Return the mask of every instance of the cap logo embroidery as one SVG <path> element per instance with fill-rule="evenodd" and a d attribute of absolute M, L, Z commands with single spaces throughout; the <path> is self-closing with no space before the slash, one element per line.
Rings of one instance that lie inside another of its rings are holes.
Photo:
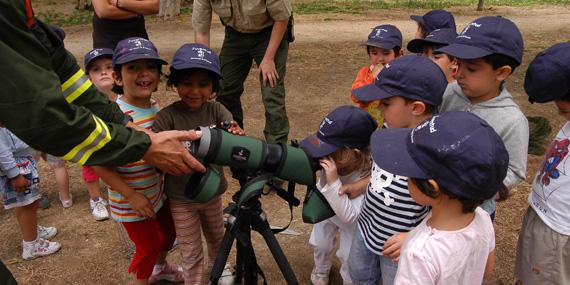
<path fill-rule="evenodd" d="M 385 29 L 383 29 L 379 28 L 381 29 L 377 29 L 376 28 L 374 37 L 381 38 L 382 38 L 381 33 L 383 32 L 387 33 L 389 31 Z"/>
<path fill-rule="evenodd" d="M 91 54 L 93 56 L 98 56 L 99 55 L 99 51 L 100 50 L 96 49 L 92 51 Z"/>
<path fill-rule="evenodd" d="M 472 26 L 478 28 L 479 28 L 483 25 L 475 22 L 471 22 L 473 23 L 468 24 L 457 38 L 462 38 L 471 39 L 471 36 L 467 36 L 466 34 L 468 31 Z"/>
<path fill-rule="evenodd" d="M 325 117 L 323 121 L 321 123 L 319 127 L 319 131 L 318 131 L 321 135 L 326 136 L 326 135 L 322 130 L 325 124 L 325 123 L 330 125 L 334 122 L 332 120 L 327 117 Z"/>
<path fill-rule="evenodd" d="M 191 56 L 190 55 L 190 60 L 198 60 L 206 62 L 209 64 L 211 64 L 213 63 L 209 60 L 205 58 L 206 53 L 211 54 L 211 51 L 208 50 L 204 48 L 198 47 L 192 47 L 192 50 L 197 52 L 196 53 L 197 57 Z"/>

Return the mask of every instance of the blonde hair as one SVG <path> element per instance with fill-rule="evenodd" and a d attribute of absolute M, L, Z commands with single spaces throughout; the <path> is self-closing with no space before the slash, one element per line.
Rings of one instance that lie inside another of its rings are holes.
<path fill-rule="evenodd" d="M 369 176 L 372 163 L 371 160 L 370 148 L 371 147 L 367 146 L 363 148 L 342 148 L 334 152 L 330 156 L 334 161 L 336 165 L 340 175 L 347 175 L 355 171 L 360 170 L 363 172 L 361 176 L 364 177 Z M 342 173 L 340 173 L 342 169 Z"/>

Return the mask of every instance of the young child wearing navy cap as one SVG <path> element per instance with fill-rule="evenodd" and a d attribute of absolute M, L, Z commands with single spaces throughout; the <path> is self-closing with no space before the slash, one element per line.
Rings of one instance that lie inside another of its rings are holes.
<path fill-rule="evenodd" d="M 437 52 L 436 50 L 452 43 L 458 35 L 454 29 L 443 28 L 434 30 L 428 34 L 425 38 L 419 39 L 415 39 L 409 42 L 407 46 L 408 51 L 425 56 L 431 59 L 441 68 L 445 75 L 449 84 L 456 80 L 454 78 L 458 68 L 456 58 L 441 52 Z"/>
<path fill-rule="evenodd" d="M 153 131 L 158 132 L 172 130 L 191 130 L 201 126 L 219 125 L 224 122 L 230 122 L 230 132 L 242 136 L 244 132 L 233 119 L 232 115 L 221 103 L 211 100 L 220 89 L 220 83 L 221 75 L 219 58 L 213 50 L 201 44 L 185 44 L 175 52 L 170 68 L 170 73 L 167 78 L 167 86 L 175 89 L 181 99 L 158 112 L 153 125 Z M 206 239 L 208 253 L 207 266 L 211 270 L 223 238 L 224 231 L 221 194 L 206 203 L 198 203 L 191 200 L 184 195 L 186 185 L 192 174 L 177 176 L 166 174 L 164 180 L 164 189 L 168 197 L 181 253 L 184 271 L 183 270 L 185 284 L 203 284 L 206 278 L 203 277 L 204 259 L 202 240 L 202 232 Z M 219 280 L 219 284 L 233 284 L 233 277 L 228 265 Z M 220 172 L 222 182 L 218 193 L 224 193 L 227 187 L 227 182 L 224 176 L 222 167 L 217 165 L 210 165 Z"/>
<path fill-rule="evenodd" d="M 380 128 L 383 124 L 381 114 L 378 109 L 378 102 L 367 102 L 366 104 L 356 99 L 351 91 L 366 85 L 372 84 L 380 71 L 385 65 L 402 54 L 402 35 L 399 29 L 392 25 L 381 25 L 374 28 L 368 36 L 367 41 L 361 45 L 365 46 L 370 60 L 370 64 L 361 68 L 352 84 L 350 96 L 354 103 L 358 104 L 362 108 L 368 111 L 372 117 L 376 119 Z"/>
<path fill-rule="evenodd" d="M 166 256 L 171 249 L 176 238 L 176 233 L 169 206 L 166 202 L 166 196 L 162 187 L 162 177 L 153 166 L 141 161 L 115 167 L 94 166 L 95 171 L 108 185 L 108 195 L 112 218 L 121 223 L 128 235 L 135 245 L 135 250 L 128 271 L 132 276 L 136 285 L 153 283 L 163 279 L 172 282 L 183 282 L 182 267 L 166 262 Z M 153 43 L 143 38 L 127 38 L 118 43 L 113 55 L 114 77 L 114 88 L 122 95 L 116 101 L 122 111 L 133 119 L 132 124 L 150 131 L 159 107 L 151 97 L 160 82 L 161 66 L 168 63 L 160 58 L 157 50 Z M 105 124 L 101 123 L 101 127 L 105 128 Z"/>
<path fill-rule="evenodd" d="M 409 231 L 418 225 L 428 213 L 428 207 L 414 202 L 408 190 L 408 180 L 406 176 L 397 175 L 379 166 L 380 156 L 373 157 L 373 163 L 370 179 L 358 221 L 357 231 L 354 236 L 349 259 L 350 274 L 355 284 L 378 284 L 381 280 L 384 285 L 393 284 L 397 269 L 401 246 Z M 435 63 L 426 57 L 410 55 L 400 57 L 387 64 L 379 74 L 375 83 L 353 91 L 355 95 L 361 101 L 381 100 L 380 107 L 385 122 L 388 128 L 411 128 L 433 115 L 448 84 L 443 72 Z"/>
<path fill-rule="evenodd" d="M 356 106 L 341 106 L 332 111 L 321 123 L 318 131 L 301 141 L 300 145 L 311 157 L 318 159 L 322 167 L 317 184 L 318 189 L 328 202 L 336 215 L 314 225 L 310 237 L 309 244 L 314 248 L 314 267 L 311 273 L 311 281 L 313 285 L 329 285 L 329 275 L 332 264 L 332 253 L 337 243 L 337 232 L 340 237 L 340 244 L 336 254 L 340 261 L 340 274 L 343 280 L 343 284 L 353 284 L 349 273 L 348 258 L 356 224 L 361 207 L 363 196 L 350 197 L 346 194 L 338 194 L 343 185 L 369 177 L 371 164 L 369 143 L 371 134 L 377 129 L 377 122 L 367 113 Z"/>
<path fill-rule="evenodd" d="M 508 19 L 498 16 L 487 16 L 479 18 L 468 24 L 452 44 L 436 50 L 456 57 L 459 65 L 459 70 L 456 76 L 457 82 L 453 83 L 446 91 L 439 112 L 454 111 L 467 111 L 475 114 L 489 123 L 502 138 L 509 153 L 509 168 L 504 183 L 507 189 L 513 188 L 525 179 L 529 136 L 528 121 L 503 83 L 521 63 L 524 48 L 522 36 L 516 25 Z M 496 206 L 495 199 L 491 198 L 481 206 L 494 218 Z M 508 190 L 499 192 L 500 198 L 505 198 L 509 195 Z"/>
<path fill-rule="evenodd" d="M 559 43 L 538 54 L 536 58 L 531 62 L 526 73 L 524 86 L 530 102 L 544 103 L 553 101 L 558 109 L 558 114 L 567 121 L 556 136 L 549 148 L 532 184 L 532 191 L 529 196 L 529 206 L 524 216 L 518 241 L 515 271 L 516 284 L 570 284 L 570 219 L 568 215 L 570 211 L 570 177 L 565 170 L 570 166 L 570 162 L 567 158 L 570 151 L 570 43 Z"/>
<path fill-rule="evenodd" d="M 422 16 L 418 15 L 413 15 L 409 17 L 417 23 L 417 30 L 415 36 L 415 38 L 421 39 L 426 37 L 430 33 L 434 30 L 447 28 L 456 31 L 456 26 L 454 18 L 452 14 L 448 11 L 440 9 L 436 9 L 428 12 Z"/>
<path fill-rule="evenodd" d="M 487 199 L 493 197 L 499 189 L 506 174 L 509 157 L 501 138 L 484 120 L 468 112 L 448 112 L 425 120 L 412 129 L 382 129 L 374 133 L 371 140 L 373 160 L 378 161 L 378 166 L 396 175 L 409 177 L 408 184 L 409 193 L 416 203 L 431 207 L 429 214 L 417 227 L 410 232 L 403 246 L 399 261 L 395 284 L 447 284 L 480 285 L 485 277 L 489 277 L 493 270 L 495 251 L 495 238 L 493 225 L 488 214 L 477 206 Z"/>

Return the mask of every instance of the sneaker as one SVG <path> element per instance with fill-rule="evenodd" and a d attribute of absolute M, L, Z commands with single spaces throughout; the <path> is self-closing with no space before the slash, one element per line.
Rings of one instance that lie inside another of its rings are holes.
<path fill-rule="evenodd" d="M 329 279 L 328 274 L 324 274 L 318 273 L 316 272 L 315 268 L 314 268 L 311 273 L 311 275 L 310 279 L 312 284 L 315 285 L 328 285 L 329 283 Z"/>
<path fill-rule="evenodd" d="M 96 221 L 101 221 L 105 220 L 109 218 L 109 213 L 106 207 L 106 202 L 101 198 L 100 198 L 96 201 L 90 199 L 90 208 L 92 216 L 94 217 Z"/>
<path fill-rule="evenodd" d="M 40 225 L 38 225 L 37 228 L 37 235 L 38 237 L 43 239 L 48 240 L 54 237 L 57 233 L 57 229 L 54 227 L 44 227 Z"/>
<path fill-rule="evenodd" d="M 63 208 L 70 208 L 73 204 L 72 195 L 70 192 L 69 197 L 69 198 L 70 199 L 66 200 L 61 199 L 61 195 L 59 198 L 61 202 Z"/>
<path fill-rule="evenodd" d="M 152 274 L 149 279 L 150 284 L 157 282 L 161 280 L 165 280 L 173 283 L 177 283 L 184 282 L 183 271 L 182 267 L 176 265 L 172 265 L 167 263 L 162 266 L 155 265 Z"/>
<path fill-rule="evenodd" d="M 233 285 L 235 281 L 235 277 L 234 273 L 230 264 L 226 264 L 222 273 L 218 281 L 218 285 Z"/>
<path fill-rule="evenodd" d="M 50 202 L 47 196 L 46 195 L 42 195 L 40 199 L 38 200 L 39 202 L 39 208 L 44 209 L 46 209 L 50 207 Z"/>
<path fill-rule="evenodd" d="M 51 242 L 42 238 L 37 238 L 36 241 L 28 242 L 22 241 L 22 249 L 23 247 L 22 258 L 25 260 L 30 260 L 39 257 L 50 255 L 57 252 L 62 246 L 57 242 Z"/>

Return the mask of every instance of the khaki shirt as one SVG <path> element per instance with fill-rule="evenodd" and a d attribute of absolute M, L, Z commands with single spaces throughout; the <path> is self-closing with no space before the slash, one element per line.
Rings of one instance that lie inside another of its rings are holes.
<path fill-rule="evenodd" d="M 192 23 L 195 30 L 204 33 L 209 32 L 211 24 L 212 14 L 212 10 L 220 17 L 224 25 L 243 33 L 256 33 L 267 27 L 272 26 L 275 21 L 284 21 L 288 20 L 292 12 L 291 0 L 194 0 L 192 18 Z"/>

